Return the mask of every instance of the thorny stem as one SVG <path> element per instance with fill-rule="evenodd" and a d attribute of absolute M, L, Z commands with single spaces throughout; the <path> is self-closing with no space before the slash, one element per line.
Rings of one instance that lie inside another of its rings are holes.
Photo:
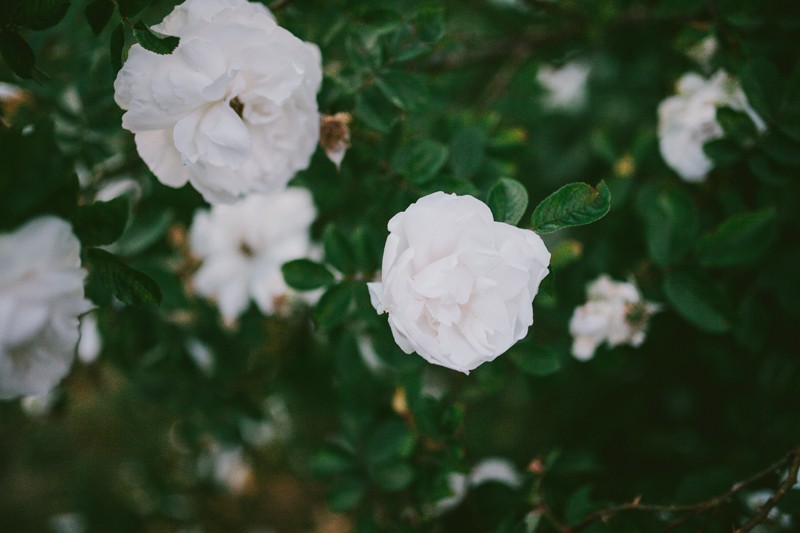
<path fill-rule="evenodd" d="M 542 486 L 545 475 L 544 470 L 539 474 L 535 488 L 537 505 L 534 511 L 543 515 L 559 533 L 578 533 L 598 521 L 607 521 L 620 513 L 629 511 L 683 513 L 687 514 L 667 524 L 667 531 L 695 516 L 717 508 L 728 501 L 745 488 L 767 476 L 775 473 L 788 464 L 790 465 L 788 475 L 773 495 L 760 507 L 755 515 L 741 528 L 733 531 L 736 533 L 747 533 L 767 518 L 769 513 L 794 484 L 800 469 L 800 446 L 793 449 L 782 458 L 742 481 L 736 483 L 725 493 L 698 503 L 683 505 L 661 504 L 642 504 L 638 497 L 629 503 L 613 506 L 593 512 L 576 525 L 571 526 L 560 521 L 545 502 L 542 496 Z"/>

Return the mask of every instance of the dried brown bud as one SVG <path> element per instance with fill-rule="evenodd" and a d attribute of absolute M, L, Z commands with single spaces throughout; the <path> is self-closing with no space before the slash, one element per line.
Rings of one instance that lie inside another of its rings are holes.
<path fill-rule="evenodd" d="M 340 112 L 333 115 L 323 115 L 321 119 L 320 130 L 320 143 L 327 156 L 336 166 L 339 169 L 346 152 L 350 145 L 350 133 L 349 124 L 352 120 L 352 116 L 348 113 Z"/>

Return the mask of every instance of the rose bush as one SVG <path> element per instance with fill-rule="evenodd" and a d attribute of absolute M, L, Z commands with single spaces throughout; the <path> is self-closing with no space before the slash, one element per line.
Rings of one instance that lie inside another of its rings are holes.
<path fill-rule="evenodd" d="M 416 352 L 430 362 L 467 373 L 503 353 L 526 334 L 533 321 L 532 303 L 541 282 L 548 273 L 550 255 L 540 237 L 532 232 L 494 221 L 489 207 L 473 197 L 437 192 L 422 198 L 388 222 L 389 235 L 385 245 L 380 282 L 368 284 L 373 306 L 379 313 L 387 312 L 394 339 L 405 353 Z"/>
<path fill-rule="evenodd" d="M 320 53 L 315 45 L 303 42 L 278 25 L 269 11 L 263 5 L 241 0 L 188 0 L 173 10 L 154 30 L 164 35 L 179 37 L 181 42 L 171 54 L 161 55 L 134 44 L 114 83 L 116 103 L 127 112 L 123 116 L 123 127 L 134 133 L 138 152 L 153 173 L 166 185 L 179 188 L 188 181 L 210 202 L 230 202 L 249 193 L 265 193 L 282 189 L 297 171 L 307 166 L 319 138 L 319 118 L 316 99 L 322 76 Z"/>

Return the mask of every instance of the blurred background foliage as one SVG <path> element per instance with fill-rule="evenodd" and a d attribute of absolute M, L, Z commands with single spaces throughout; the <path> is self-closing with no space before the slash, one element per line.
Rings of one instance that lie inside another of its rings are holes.
<path fill-rule="evenodd" d="M 594 510 L 641 496 L 646 503 L 688 504 L 712 498 L 779 458 L 800 441 L 798 410 L 800 291 L 800 73 L 797 43 L 800 7 L 796 0 L 463 0 L 453 1 L 283 0 L 272 5 L 280 24 L 321 48 L 325 77 L 319 100 L 321 113 L 351 112 L 352 143 L 339 172 L 320 149 L 293 183 L 310 188 L 319 212 L 312 236 L 324 246 L 324 263 L 341 274 L 316 305 L 265 318 L 254 306 L 233 325 L 224 325 L 214 304 L 192 294 L 190 281 L 197 262 L 189 256 L 185 232 L 203 199 L 190 187 L 174 190 L 160 185 L 141 162 L 113 99 L 113 78 L 138 23 L 155 24 L 176 5 L 171 0 L 100 2 L 53 0 L 2 4 L 0 79 L 22 86 L 32 95 L 0 128 L 0 225 L 5 232 L 41 212 L 56 213 L 72 221 L 82 243 L 103 348 L 97 360 L 77 364 L 47 403 L 0 402 L 0 528 L 4 531 L 554 531 L 578 523 Z M 536 321 L 527 339 L 467 377 L 400 352 L 383 317 L 375 315 L 364 284 L 378 272 L 388 219 L 423 195 L 438 190 L 482 197 L 503 177 L 521 181 L 534 205 L 566 182 L 605 180 L 612 193 L 612 212 L 598 223 L 544 236 L 554 256 L 551 275 L 534 303 Z M 769 125 L 757 136 L 736 115 L 718 117 L 727 135 L 705 147 L 717 166 L 705 184 L 684 183 L 663 163 L 658 151 L 656 108 L 685 71 L 713 72 L 720 67 L 739 77 L 751 104 Z M 574 308 L 584 302 L 585 285 L 602 273 L 636 281 L 648 300 L 661 303 L 642 348 L 603 348 L 586 364 L 572 359 L 567 324 Z M 467 471 L 485 457 L 506 457 L 522 474 L 518 487 L 492 482 L 473 487 L 459 505 L 439 513 L 435 504 L 449 495 L 448 475 Z M 543 67 L 577 61 L 589 67 L 586 102 L 572 109 L 553 109 L 536 75 Z M 754 513 L 742 492 L 703 513 L 693 514 L 674 530 L 728 531 Z M 584 531 L 661 531 L 681 514 L 625 511 Z M 705 67 L 690 58 L 690 48 L 712 35 L 720 48 Z M 800 524 L 800 490 L 782 498 L 779 509 Z M 121 200 L 95 205 L 109 185 L 132 180 Z M 780 471 L 761 477 L 750 489 L 778 487 Z M 774 531 L 787 524 L 773 516 L 760 526 Z M 36 124 L 35 134 L 22 135 L 26 124 Z"/>

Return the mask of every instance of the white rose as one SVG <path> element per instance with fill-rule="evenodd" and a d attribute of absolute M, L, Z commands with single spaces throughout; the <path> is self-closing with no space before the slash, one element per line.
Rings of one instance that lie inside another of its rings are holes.
<path fill-rule="evenodd" d="M 84 298 L 83 280 L 86 274 L 80 266 L 80 245 L 67 222 L 53 216 L 43 216 L 29 222 L 14 232 L 0 235 L 0 355 L 0 398 L 10 398 L 23 395 L 38 395 L 47 393 L 66 375 L 73 361 L 78 340 L 78 316 L 92 308 L 91 303 Z"/>
<path fill-rule="evenodd" d="M 659 306 L 643 300 L 636 286 L 629 282 L 616 282 L 606 275 L 602 275 L 587 287 L 587 303 L 576 308 L 570 321 L 569 327 L 573 340 L 572 353 L 578 360 L 587 360 L 593 357 L 595 351 L 599 345 L 605 342 L 611 347 L 623 344 L 638 346 L 644 341 L 646 330 L 650 316 L 658 310 Z"/>
<path fill-rule="evenodd" d="M 531 231 L 494 221 L 488 206 L 473 197 L 437 192 L 422 198 L 389 221 L 382 266 L 382 281 L 368 284 L 372 303 L 379 313 L 388 312 L 390 325 L 395 341 L 405 353 L 416 352 L 430 362 L 466 373 L 483 363 L 492 360 L 525 336 L 533 320 L 532 302 L 541 281 L 548 273 L 550 255 L 540 237 Z"/>
<path fill-rule="evenodd" d="M 760 132 L 766 127 L 763 121 L 750 106 L 737 80 L 730 78 L 726 72 L 719 71 L 707 80 L 695 73 L 687 73 L 677 81 L 677 94 L 662 101 L 658 108 L 658 131 L 660 152 L 666 163 L 687 182 L 702 182 L 713 167 L 713 161 L 703 152 L 703 145 L 709 141 L 722 137 L 724 132 L 716 120 L 716 111 L 718 107 L 726 106 L 746 113 Z"/>
<path fill-rule="evenodd" d="M 191 252 L 203 261 L 193 280 L 193 287 L 199 294 L 216 300 L 224 320 L 232 322 L 245 311 L 251 297 L 263 313 L 274 313 L 280 305 L 281 299 L 292 293 L 283 278 L 281 267 L 285 262 L 314 255 L 315 251 L 310 240 L 309 228 L 317 214 L 310 194 L 306 189 L 289 188 L 278 193 L 264 196 L 254 195 L 235 204 L 214 206 L 209 210 L 201 210 L 196 213 L 190 230 L 189 241 Z"/>
<path fill-rule="evenodd" d="M 589 66 L 579 62 L 570 62 L 559 68 L 547 65 L 541 66 L 537 73 L 537 81 L 547 92 L 543 103 L 547 109 L 574 111 L 580 110 L 585 104 L 587 93 L 587 82 L 590 72 Z"/>
<path fill-rule="evenodd" d="M 263 193 L 281 190 L 296 172 L 307 167 L 319 137 L 319 118 L 316 97 L 322 78 L 320 53 L 315 45 L 303 42 L 278 25 L 266 7 L 243 0 L 187 0 L 172 11 L 154 30 L 162 34 L 180 37 L 180 43 L 172 54 L 160 56 L 134 44 L 115 82 L 115 99 L 123 110 L 123 127 L 133 132 L 139 154 L 158 179 L 167 186 L 180 187 L 188 181 L 210 202 L 230 202 L 249 193 Z"/>

